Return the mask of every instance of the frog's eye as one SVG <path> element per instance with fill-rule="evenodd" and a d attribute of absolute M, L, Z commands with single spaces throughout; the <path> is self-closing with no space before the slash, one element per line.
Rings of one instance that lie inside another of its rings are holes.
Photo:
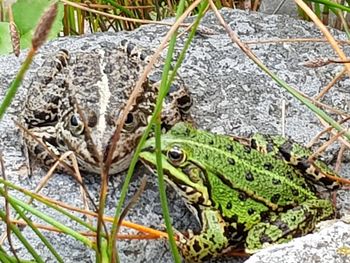
<path fill-rule="evenodd" d="M 125 121 L 125 122 L 124 126 L 127 131 L 131 131 L 134 130 L 138 123 L 137 124 L 137 119 L 132 112 L 129 112 Z"/>
<path fill-rule="evenodd" d="M 77 114 L 72 114 L 70 119 L 70 123 L 69 128 L 70 126 L 70 132 L 71 130 L 72 134 L 77 136 L 82 134 L 84 131 L 84 124 L 82 120 L 81 120 L 79 115 Z"/>
<path fill-rule="evenodd" d="M 183 150 L 178 146 L 173 146 L 172 148 L 168 150 L 167 155 L 168 159 L 173 165 L 177 166 L 181 164 L 186 160 L 186 156 Z"/>

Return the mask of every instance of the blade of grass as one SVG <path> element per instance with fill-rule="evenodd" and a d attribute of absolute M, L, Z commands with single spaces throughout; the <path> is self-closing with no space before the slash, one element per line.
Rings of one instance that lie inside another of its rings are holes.
<path fill-rule="evenodd" d="M 350 12 L 350 7 L 345 6 L 332 1 L 324 0 L 309 0 L 310 2 L 319 3 L 323 4 L 329 8 L 333 8 L 342 10 L 343 11 Z"/>
<path fill-rule="evenodd" d="M 4 252 L 3 250 L 0 250 L 0 261 L 3 263 L 36 263 L 35 261 L 27 260 L 20 259 L 19 261 L 14 257 L 9 256 L 5 253 Z"/>
<path fill-rule="evenodd" d="M 254 61 L 257 65 L 259 67 L 277 83 L 292 95 L 320 117 L 329 124 L 333 127 L 340 132 L 344 132 L 344 128 L 340 125 L 327 114 L 325 112 L 318 108 L 309 100 L 300 95 L 298 91 L 291 87 L 285 82 L 267 68 L 262 62 L 237 36 L 234 32 L 224 20 L 216 8 L 214 4 L 210 1 L 211 8 L 213 9 L 217 17 L 222 25 L 228 33 L 232 41 L 237 44 L 248 57 Z M 350 135 L 347 131 L 344 134 L 349 141 L 350 139 Z M 300 2 L 297 0 L 296 1 Z"/>
<path fill-rule="evenodd" d="M 27 216 L 23 213 L 22 209 L 19 208 L 16 204 L 12 202 L 11 204 L 14 209 L 18 214 L 27 224 L 39 238 L 49 250 L 56 259 L 58 262 L 63 263 L 64 261 L 56 251 L 51 244 L 43 235 Z"/>
<path fill-rule="evenodd" d="M 36 262 L 40 263 L 44 263 L 44 262 L 37 252 L 35 250 L 29 243 L 22 234 L 20 230 L 13 224 L 11 223 L 7 226 L 9 226 L 11 230 L 16 236 L 23 245 L 31 255 L 32 255 Z M 0 218 L 4 221 L 6 220 L 6 216 L 4 212 L 0 210 Z M 4 195 L 3 194 L 3 192 L 1 188 L 0 190 L 0 194 Z M 10 199 L 9 202 L 11 203 Z"/>
<path fill-rule="evenodd" d="M 66 234 L 69 235 L 85 244 L 87 246 L 94 249 L 95 247 L 94 243 L 89 239 L 82 235 L 78 233 L 74 230 L 69 227 L 66 226 L 52 218 L 44 214 L 39 210 L 34 208 L 34 207 L 29 205 L 26 203 L 11 196 L 8 196 L 8 200 L 11 205 L 12 206 L 17 205 L 23 209 L 43 220 L 53 226 L 60 230 Z M 3 189 L 0 188 L 0 195 L 4 195 Z"/>
<path fill-rule="evenodd" d="M 28 53 L 26 58 L 15 78 L 12 82 L 0 106 L 0 122 L 5 113 L 6 109 L 10 106 L 11 102 L 15 95 L 24 77 L 25 73 L 28 69 L 31 63 L 38 48 L 43 44 L 47 37 L 49 33 L 52 26 L 54 20 L 57 14 L 58 5 L 56 1 L 45 11 L 38 24 L 34 33 L 32 40 L 32 46 Z"/>
<path fill-rule="evenodd" d="M 142 146 L 146 140 L 154 122 L 157 115 L 156 110 L 160 111 L 162 105 L 159 104 L 159 98 L 157 101 L 156 109 L 153 114 L 151 118 L 150 122 L 143 134 L 137 147 L 136 148 L 135 152 L 130 164 L 126 178 L 125 178 L 118 204 L 116 210 L 113 224 L 111 234 L 112 232 L 112 238 L 115 239 L 115 230 L 117 225 L 124 201 L 125 201 L 126 195 L 128 188 L 136 163 L 137 163 L 139 154 Z M 178 23 L 182 22 L 184 17 L 186 17 L 201 1 L 197 0 L 190 5 L 186 10 L 180 19 L 178 19 L 174 26 Z M 172 33 L 171 29 L 164 38 L 159 48 L 160 50 L 164 46 L 168 38 Z M 115 244 L 114 240 L 110 245 L 109 250 L 110 254 Z M 121 123 L 125 122 L 126 114 L 121 117 Z M 139 85 L 141 85 L 143 75 L 140 79 Z M 146 66 L 145 73 L 150 69 L 148 69 Z M 151 62 L 156 59 L 157 58 L 152 58 Z M 160 51 L 156 51 L 156 53 Z M 121 127 L 123 126 L 119 124 Z M 127 110 L 127 105 L 126 108 Z"/>
<path fill-rule="evenodd" d="M 74 221 L 90 230 L 91 231 L 96 232 L 96 228 L 95 228 L 81 219 L 69 213 L 57 205 L 58 204 L 53 203 L 49 200 L 47 200 L 38 194 L 34 193 L 31 192 L 25 189 L 21 188 L 16 185 L 11 183 L 11 182 L 4 180 L 0 178 L 0 183 L 1 183 L 11 188 L 21 192 L 26 195 L 31 197 L 32 199 L 36 200 L 57 211 L 68 217 L 70 220 Z"/>

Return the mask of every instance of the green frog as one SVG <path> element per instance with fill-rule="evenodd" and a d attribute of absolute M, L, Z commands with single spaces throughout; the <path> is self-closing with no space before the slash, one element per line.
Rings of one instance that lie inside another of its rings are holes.
<path fill-rule="evenodd" d="M 195 234 L 190 230 L 187 235 L 179 233 L 177 243 L 184 258 L 191 262 L 201 262 L 224 254 L 233 248 L 244 249 L 248 253 L 253 253 L 271 244 L 287 242 L 295 237 L 310 233 L 318 222 L 333 217 L 335 212 L 333 204 L 328 200 L 320 198 L 315 183 L 329 189 L 335 189 L 340 185 L 324 175 L 338 176 L 325 163 L 319 160 L 311 162 L 307 159 L 311 154 L 310 150 L 290 140 L 279 136 L 255 135 L 249 139 L 241 139 L 212 133 L 195 129 L 190 124 L 178 123 L 167 133 L 161 136 L 162 163 L 165 179 L 178 193 L 184 200 L 188 207 L 197 217 L 202 226 L 200 234 Z M 140 155 L 142 162 L 155 172 L 156 168 L 155 147 L 155 141 L 152 137 L 146 143 Z"/>

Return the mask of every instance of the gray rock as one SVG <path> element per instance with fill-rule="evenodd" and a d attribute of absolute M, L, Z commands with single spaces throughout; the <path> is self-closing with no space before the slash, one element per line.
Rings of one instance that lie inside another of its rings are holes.
<path fill-rule="evenodd" d="M 213 13 L 208 12 L 201 24 L 219 33 L 208 37 L 196 36 L 188 52 L 180 72 L 187 84 L 194 99 L 193 115 L 199 127 L 220 133 L 247 135 L 253 132 L 281 133 L 283 124 L 287 135 L 300 142 L 307 142 L 322 129 L 316 117 L 269 78 L 234 45 L 218 22 Z M 46 57 L 61 48 L 68 49 L 71 53 L 77 50 L 88 52 L 95 47 L 108 48 L 108 43 L 116 43 L 124 38 L 131 39 L 142 46 L 156 48 L 169 28 L 155 25 L 142 27 L 132 32 L 109 33 L 89 35 L 82 37 L 61 38 L 49 43 L 42 48 L 15 99 L 0 125 L 0 140 L 5 162 L 6 174 L 11 181 L 28 189 L 34 189 L 46 171 L 35 165 L 31 178 L 27 176 L 29 172 L 23 151 L 20 133 L 12 121 L 20 113 L 24 98 L 33 73 Z M 315 96 L 340 70 L 342 66 L 336 65 L 313 69 L 304 67 L 299 64 L 308 59 L 330 56 L 333 52 L 326 43 L 313 43 L 255 44 L 250 46 L 266 65 L 280 77 L 309 96 Z M 312 24 L 285 16 L 269 16 L 259 13 L 249 13 L 242 11 L 223 9 L 221 13 L 243 41 L 286 38 L 320 38 L 321 34 Z M 135 241 L 118 241 L 121 262 L 173 262 L 165 240 Z M 155 176 L 148 175 L 147 188 L 137 204 L 127 216 L 128 220 L 152 227 L 158 228 L 163 224 Z M 82 207 L 77 183 L 68 175 L 57 174 L 48 183 L 42 192 L 51 198 Z M 94 253 L 72 238 L 52 233 L 44 232 L 67 262 L 92 262 Z M 174 227 L 181 230 L 192 228 L 198 229 L 195 220 L 172 189 L 167 190 Z M 24 59 L 23 55 L 18 59 L 13 56 L 0 56 L 0 98 L 4 95 L 6 88 Z M 347 111 L 349 103 L 348 78 L 336 83 L 331 93 L 322 101 Z M 332 261 L 325 255 L 337 251 L 319 250 L 305 250 L 305 246 L 300 243 L 305 238 L 299 238 L 281 252 L 286 254 L 292 244 L 297 254 L 308 253 L 309 258 L 318 256 L 320 262 L 341 262 L 339 257 Z M 112 177 L 109 183 L 108 201 L 105 214 L 112 215 L 125 175 Z M 349 237 L 344 234 L 346 225 L 336 224 L 329 228 L 325 233 L 331 233 L 333 229 L 338 228 L 339 235 L 329 236 L 333 247 L 341 247 L 349 243 Z M 22 231 L 47 262 L 55 262 L 53 258 L 29 229 L 26 228 Z M 100 179 L 93 175 L 84 175 L 84 179 L 93 199 L 97 202 Z M 56 212 L 37 203 L 39 208 L 68 226 L 78 229 L 82 229 Z M 342 213 L 349 211 L 349 194 L 344 190 L 339 193 L 338 206 Z M 260 262 L 270 262 L 276 253 L 270 248 L 268 256 L 263 250 L 250 259 L 258 258 Z M 134 194 L 139 184 L 140 175 L 145 174 L 145 170 L 140 167 L 129 190 L 129 198 Z M 15 240 L 15 247 L 19 256 L 29 258 L 27 251 Z M 283 99 L 286 103 L 285 123 L 282 123 L 281 108 Z M 345 33 L 331 30 L 337 38 L 346 39 Z M 349 175 L 350 169 L 346 165 L 342 171 L 343 176 Z M 233 258 L 227 262 L 241 262 L 245 259 Z M 321 237 L 314 233 L 313 238 L 318 238 L 319 242 L 323 242 Z M 4 224 L 0 222 L 0 231 L 4 231 Z M 184 40 L 182 36 L 178 47 L 182 46 Z M 22 199 L 22 194 L 11 192 Z M 302 262 L 309 262 L 306 256 Z"/>
<path fill-rule="evenodd" d="M 262 251 L 251 256 L 245 263 L 255 263 L 266 262 L 275 263 L 286 262 L 290 263 L 295 262 L 303 262 L 316 263 L 323 262 L 349 262 L 350 258 L 349 252 L 350 246 L 350 224 L 338 221 L 336 223 L 332 222 L 332 224 L 325 227 L 319 232 L 305 236 L 301 238 L 297 238 L 286 244 L 277 245 L 270 248 L 267 248 Z"/>

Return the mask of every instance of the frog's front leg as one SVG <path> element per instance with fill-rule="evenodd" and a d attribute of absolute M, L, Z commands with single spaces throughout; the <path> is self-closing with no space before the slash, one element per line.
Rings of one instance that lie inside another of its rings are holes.
<path fill-rule="evenodd" d="M 187 262 L 201 262 L 220 255 L 223 250 L 228 247 L 228 240 L 225 234 L 225 223 L 220 214 L 219 211 L 211 209 L 205 209 L 202 213 L 202 230 L 200 234 L 196 235 L 189 231 L 189 238 L 179 233 L 177 244 L 183 256 Z"/>
<path fill-rule="evenodd" d="M 23 136 L 25 139 L 26 145 L 29 151 L 30 152 L 35 155 L 35 157 L 46 165 L 49 166 L 53 164 L 55 160 L 52 155 L 60 156 L 60 152 L 58 149 L 56 134 L 56 130 L 54 126 L 43 126 L 41 127 L 35 127 L 27 130 L 29 132 L 23 131 Z"/>
<path fill-rule="evenodd" d="M 265 247 L 274 244 L 284 243 L 290 241 L 292 238 L 301 236 L 311 232 L 314 230 L 316 224 L 323 220 L 331 218 L 334 214 L 334 207 L 330 201 L 321 199 L 315 199 L 306 201 L 298 206 L 285 212 L 282 212 L 278 214 L 272 214 L 268 222 L 263 222 L 259 223 L 249 230 L 246 242 L 246 252 L 252 254 Z"/>

